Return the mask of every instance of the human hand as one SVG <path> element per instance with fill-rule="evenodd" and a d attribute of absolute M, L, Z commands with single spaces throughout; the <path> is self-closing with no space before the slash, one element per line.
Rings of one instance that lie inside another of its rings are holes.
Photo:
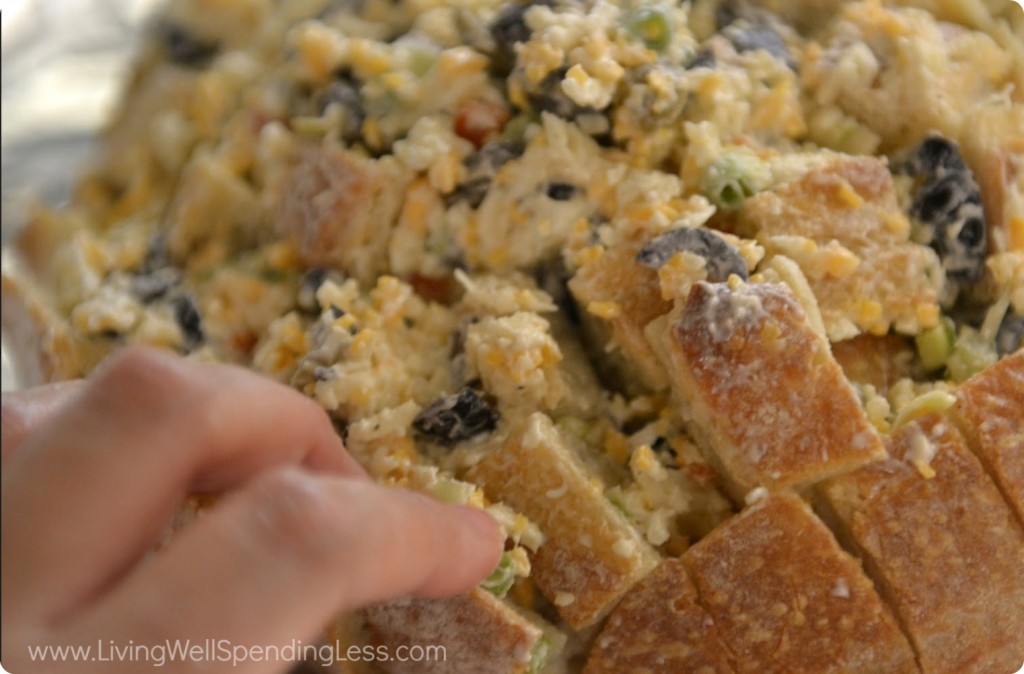
<path fill-rule="evenodd" d="M 2 662 L 9 671 L 138 672 L 145 662 L 32 662 L 28 647 L 43 645 L 139 644 L 222 639 L 234 644 L 283 645 L 296 638 L 310 642 L 336 614 L 399 596 L 442 597 L 470 589 L 494 568 L 502 548 L 497 526 L 484 512 L 441 504 L 424 495 L 373 484 L 345 450 L 323 410 L 301 394 L 238 368 L 197 363 L 150 350 L 130 349 L 111 359 L 86 381 L 3 395 L 2 563 Z M 149 554 L 187 492 L 229 492 L 222 502 L 158 553 Z M 245 674 L 283 672 L 287 662 L 248 662 Z M 203 672 L 241 671 L 228 662 L 201 663 Z M 162 671 L 195 671 L 196 663 L 173 662 Z"/>

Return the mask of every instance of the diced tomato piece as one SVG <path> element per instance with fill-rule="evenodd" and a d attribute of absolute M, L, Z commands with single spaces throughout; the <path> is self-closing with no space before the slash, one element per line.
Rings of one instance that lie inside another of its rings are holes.
<path fill-rule="evenodd" d="M 454 122 L 454 132 L 459 136 L 471 142 L 479 149 L 492 135 L 500 132 L 511 116 L 509 112 L 502 104 L 480 99 L 468 99 L 461 103 L 456 112 Z"/>

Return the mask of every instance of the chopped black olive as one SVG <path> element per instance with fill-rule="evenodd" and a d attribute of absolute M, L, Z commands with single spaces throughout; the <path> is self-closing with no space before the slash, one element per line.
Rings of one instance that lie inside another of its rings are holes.
<path fill-rule="evenodd" d="M 348 71 L 341 71 L 336 78 L 320 95 L 317 100 L 317 110 L 321 116 L 332 105 L 340 105 L 345 111 L 344 126 L 342 130 L 342 139 L 350 144 L 361 137 L 362 126 L 366 117 L 366 112 L 360 92 L 360 82 Z"/>
<path fill-rule="evenodd" d="M 907 162 L 907 169 L 912 175 L 934 176 L 941 172 L 961 172 L 966 171 L 967 167 L 960 154 L 957 144 L 940 136 L 931 136 L 924 141 L 912 154 Z"/>
<path fill-rule="evenodd" d="M 148 244 L 146 256 L 139 271 L 140 274 L 148 274 L 171 265 L 171 261 L 167 249 L 167 238 L 165 233 L 157 233 L 150 237 Z"/>
<path fill-rule="evenodd" d="M 185 294 L 174 298 L 173 307 L 175 319 L 178 324 L 183 336 L 183 345 L 186 351 L 190 351 L 202 343 L 205 339 L 200 312 L 194 297 L 190 294 Z"/>
<path fill-rule="evenodd" d="M 554 182 L 547 185 L 546 194 L 550 199 L 557 201 L 566 201 L 571 199 L 576 193 L 578 189 L 575 185 L 559 182 Z"/>
<path fill-rule="evenodd" d="M 471 208 L 478 208 L 485 198 L 490 187 L 494 175 L 501 166 L 522 154 L 523 147 L 509 143 L 494 142 L 487 144 L 478 151 L 471 154 L 464 161 L 468 174 L 467 179 L 458 185 L 452 193 L 446 196 L 446 205 L 450 206 L 460 201 L 466 201 Z"/>
<path fill-rule="evenodd" d="M 346 315 L 345 311 L 337 306 L 333 304 L 328 309 L 333 320 L 336 320 Z"/>
<path fill-rule="evenodd" d="M 524 149 L 521 145 L 505 142 L 492 142 L 486 144 L 479 150 L 468 156 L 465 161 L 465 165 L 471 172 L 480 171 L 495 171 L 506 163 L 522 155 Z"/>
<path fill-rule="evenodd" d="M 525 13 L 536 4 L 549 4 L 545 2 L 526 2 L 507 6 L 499 15 L 491 27 L 491 33 L 495 46 L 495 50 L 492 56 L 492 70 L 495 75 L 507 76 L 516 65 L 516 56 L 515 45 L 530 40 L 531 32 L 525 21 Z"/>
<path fill-rule="evenodd" d="M 164 267 L 144 274 L 140 274 L 132 277 L 130 283 L 132 292 L 144 303 L 148 303 L 166 296 L 180 281 L 180 273 L 172 267 Z"/>
<path fill-rule="evenodd" d="M 749 277 L 746 263 L 736 248 L 728 242 L 708 229 L 689 227 L 683 227 L 665 233 L 649 241 L 638 254 L 636 259 L 642 264 L 653 269 L 658 269 L 676 254 L 685 250 L 705 259 L 708 280 L 714 282 L 725 282 L 733 273 L 746 281 Z"/>
<path fill-rule="evenodd" d="M 446 205 L 450 206 L 460 201 L 464 201 L 468 204 L 470 208 L 475 209 L 481 205 L 486 196 L 492 182 L 492 178 L 487 176 L 483 176 L 475 178 L 469 179 L 457 185 L 455 190 L 450 194 L 446 196 Z"/>
<path fill-rule="evenodd" d="M 744 52 L 762 50 L 766 51 L 776 59 L 782 61 L 792 70 L 796 70 L 797 65 L 795 60 L 781 36 L 766 23 L 761 21 L 752 21 L 745 19 L 740 19 L 723 29 L 722 34 L 735 48 L 739 52 Z"/>
<path fill-rule="evenodd" d="M 652 449 L 657 453 L 662 454 L 667 454 L 673 458 L 677 458 L 678 454 L 669 441 L 664 436 L 658 436 L 652 445 Z"/>
<path fill-rule="evenodd" d="M 474 317 L 466 321 L 461 322 L 457 328 L 452 334 L 450 340 L 449 358 L 453 361 L 458 358 L 461 359 L 465 351 L 465 343 L 470 326 L 479 322 L 479 318 Z M 475 386 L 471 381 L 470 386 Z"/>
<path fill-rule="evenodd" d="M 220 50 L 220 45 L 197 37 L 181 26 L 165 23 L 159 29 L 163 43 L 170 61 L 179 65 L 192 68 L 202 68 L 208 65 Z"/>
<path fill-rule="evenodd" d="M 712 52 L 708 49 L 701 49 L 696 53 L 692 59 L 686 66 L 687 69 L 693 69 L 701 67 L 712 68 L 716 67 L 716 60 Z"/>
<path fill-rule="evenodd" d="M 296 300 L 298 307 L 304 311 L 315 313 L 320 309 L 316 299 L 316 293 L 328 277 L 329 271 L 327 268 L 319 267 L 314 267 L 309 269 L 303 276 L 300 282 Z"/>
<path fill-rule="evenodd" d="M 562 89 L 561 84 L 565 77 L 566 69 L 560 68 L 549 74 L 538 86 L 538 90 L 529 92 L 527 96 L 531 107 L 536 113 L 547 112 L 566 120 L 573 120 L 585 110 L 568 97 Z"/>
<path fill-rule="evenodd" d="M 1007 313 L 1002 322 L 999 329 L 995 340 L 997 351 L 1000 356 L 1004 356 L 1012 353 L 1024 346 L 1024 316 L 1017 315 L 1013 313 Z"/>
<path fill-rule="evenodd" d="M 337 378 L 337 372 L 331 367 L 317 366 L 314 370 L 314 381 L 328 381 Z"/>
<path fill-rule="evenodd" d="M 987 230 L 979 187 L 970 169 L 963 160 L 956 143 L 936 135 L 925 140 L 912 154 L 906 164 L 906 170 L 919 178 L 919 184 L 910 208 L 910 215 L 922 225 L 929 236 L 928 242 L 939 254 L 948 278 L 956 284 L 971 284 L 981 279 L 988 249 Z"/>
<path fill-rule="evenodd" d="M 296 297 L 296 303 L 299 309 L 310 314 L 318 314 L 321 309 L 316 296 L 317 292 L 326 281 L 331 280 L 339 284 L 344 281 L 344 276 L 336 270 L 325 267 L 312 267 L 307 270 L 300 281 Z"/>
<path fill-rule="evenodd" d="M 456 394 L 437 400 L 419 414 L 413 421 L 413 427 L 428 438 L 445 446 L 451 447 L 458 443 L 492 431 L 496 428 L 499 417 L 498 412 L 472 388 L 466 387 Z"/>

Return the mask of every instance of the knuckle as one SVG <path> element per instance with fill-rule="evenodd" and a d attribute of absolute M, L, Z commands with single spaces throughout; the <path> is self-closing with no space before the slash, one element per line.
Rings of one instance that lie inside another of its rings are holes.
<path fill-rule="evenodd" d="M 276 551 L 295 554 L 307 559 L 327 556 L 333 550 L 341 525 L 341 519 L 328 489 L 312 475 L 296 469 L 289 468 L 275 471 L 261 480 L 255 488 L 253 508 L 251 513 L 258 545 Z"/>
<path fill-rule="evenodd" d="M 174 360 L 152 348 L 130 347 L 113 356 L 104 366 L 95 380 L 94 388 L 109 394 L 122 396 L 133 401 L 157 404 L 168 401 L 176 401 L 181 399 L 183 391 L 189 387 L 188 379 L 180 369 L 174 366 Z"/>

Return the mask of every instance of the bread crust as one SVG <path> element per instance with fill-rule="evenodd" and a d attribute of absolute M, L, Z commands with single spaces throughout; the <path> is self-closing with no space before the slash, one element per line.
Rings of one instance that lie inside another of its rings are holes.
<path fill-rule="evenodd" d="M 1013 672 L 1024 657 L 1024 534 L 1003 499 L 948 418 L 932 414 L 898 429 L 888 440 L 892 459 L 868 465 L 853 473 L 826 483 L 820 490 L 841 534 L 855 549 L 911 639 L 924 674 Z M 927 465 L 920 462 L 934 453 Z"/>
<path fill-rule="evenodd" d="M 1015 511 L 1020 522 L 1024 527 L 1024 350 L 1019 350 L 978 374 L 960 386 L 956 393 L 957 402 L 953 410 L 954 417 L 967 438 L 971 447 Z"/>
<path fill-rule="evenodd" d="M 644 333 L 644 328 L 653 320 L 668 313 L 672 307 L 671 303 L 662 298 L 658 273 L 635 261 L 639 246 L 623 245 L 603 252 L 597 259 L 583 266 L 568 284 L 583 313 L 583 317 L 600 342 L 611 340 L 622 350 L 622 354 L 603 355 L 603 361 L 611 358 L 619 378 L 627 390 L 663 390 L 669 386 L 664 371 Z M 588 313 L 586 308 L 593 303 L 611 303 L 619 308 L 620 313 L 605 322 Z"/>
<path fill-rule="evenodd" d="M 543 636 L 543 631 L 500 600 L 483 590 L 476 589 L 468 593 L 444 599 L 401 599 L 371 607 L 366 612 L 368 627 L 374 643 L 388 647 L 389 653 L 397 655 L 400 647 L 438 645 L 444 647 L 444 659 L 400 662 L 397 658 L 387 663 L 387 670 L 392 674 L 448 674 L 452 672 L 472 672 L 476 674 L 518 674 L 528 671 L 532 651 Z"/>
<path fill-rule="evenodd" d="M 688 576 L 682 561 L 678 559 L 668 559 L 631 590 L 613 612 L 595 643 L 583 674 L 657 674 L 661 672 L 685 672 L 699 674 L 733 674 L 728 652 L 707 612 L 699 604 L 696 590 Z"/>
<path fill-rule="evenodd" d="M 482 486 L 489 497 L 506 503 L 535 522 L 547 537 L 532 558 L 532 577 L 541 591 L 557 608 L 564 619 L 575 629 L 582 629 L 601 620 L 627 591 L 657 565 L 659 556 L 602 493 L 600 486 L 593 483 L 580 459 L 567 447 L 549 418 L 536 412 L 517 427 L 503 446 L 493 451 L 470 472 L 470 479 Z"/>
<path fill-rule="evenodd" d="M 755 503 L 690 549 L 683 557 L 703 603 L 733 656 L 736 672 L 754 674 L 769 672 L 813 672 L 817 674 L 861 673 L 865 674 L 917 672 L 913 651 L 855 559 L 841 549 L 824 524 L 816 518 L 805 503 L 792 494 L 771 494 Z"/>
<path fill-rule="evenodd" d="M 828 342 L 811 328 L 801 308 L 785 286 L 772 284 L 742 285 L 733 290 L 727 284 L 696 283 L 682 312 L 669 331 L 673 389 L 696 436 L 721 468 L 737 500 L 759 485 L 770 489 L 801 488 L 884 456 L 881 439 L 866 418 L 854 391 L 830 353 Z"/>
<path fill-rule="evenodd" d="M 801 236 L 823 246 L 835 241 L 857 256 L 859 262 L 851 274 L 808 274 L 808 282 L 817 300 L 830 339 L 836 341 L 864 332 L 883 335 L 893 323 L 899 331 L 916 333 L 921 312 L 936 318 L 939 287 L 930 279 L 941 265 L 932 249 L 909 242 L 910 225 L 898 204 L 890 171 L 883 160 L 873 157 L 837 156 L 832 164 L 811 170 L 798 181 L 756 195 L 745 203 L 740 215 L 741 226 L 770 248 L 772 238 L 778 236 Z M 865 302 L 871 302 L 877 310 L 866 310 Z"/>

